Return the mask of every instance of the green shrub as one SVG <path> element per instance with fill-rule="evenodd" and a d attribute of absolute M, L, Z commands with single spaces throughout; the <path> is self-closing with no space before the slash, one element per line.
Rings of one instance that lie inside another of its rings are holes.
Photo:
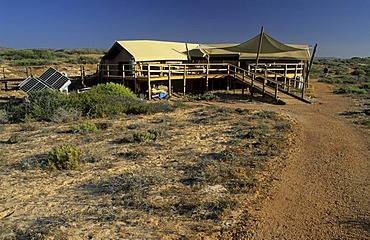
<path fill-rule="evenodd" d="M 25 119 L 31 119 L 49 121 L 53 120 L 55 114 L 58 109 L 66 104 L 67 97 L 68 96 L 64 94 L 52 89 L 41 91 L 34 91 L 29 93 L 29 98 L 22 101 L 13 102 L 9 102 L 6 107 L 7 114 L 10 121 L 14 122 L 18 122 L 25 121 Z"/>
<path fill-rule="evenodd" d="M 97 132 L 98 130 L 97 126 L 94 123 L 86 121 L 86 122 L 81 123 L 73 126 L 73 132 L 77 133 L 81 133 L 83 134 Z"/>
<path fill-rule="evenodd" d="M 162 130 L 158 129 L 151 129 L 153 130 L 141 131 L 135 131 L 133 134 L 129 135 L 118 141 L 120 143 L 127 143 L 140 142 L 144 142 L 152 140 L 157 140 L 162 137 L 163 137 L 164 134 Z"/>
<path fill-rule="evenodd" d="M 360 75 L 365 75 L 365 71 L 361 69 L 357 69 L 353 71 L 352 70 L 351 75 L 359 76 Z"/>
<path fill-rule="evenodd" d="M 363 84 L 359 87 L 362 89 L 370 90 L 370 83 L 366 83 L 364 84 Z"/>
<path fill-rule="evenodd" d="M 52 150 L 49 154 L 48 163 L 47 161 L 47 166 L 54 169 L 63 170 L 68 170 L 75 169 L 78 167 L 81 155 L 82 155 L 82 151 L 79 149 L 75 147 L 67 145 L 63 145 Z"/>
<path fill-rule="evenodd" d="M 103 95 L 115 95 L 124 97 L 128 97 L 136 99 L 138 99 L 136 95 L 128 88 L 123 85 L 110 82 L 111 83 L 103 84 L 99 84 L 93 87 L 88 93 L 97 93 Z"/>
<path fill-rule="evenodd" d="M 12 66 L 34 66 L 47 65 L 51 65 L 52 63 L 51 61 L 43 59 L 24 59 L 20 60 L 14 60 L 9 64 Z"/>
<path fill-rule="evenodd" d="M 172 111 L 174 109 L 168 102 L 156 103 L 146 103 L 138 98 L 127 88 L 122 85 L 111 83 L 106 84 L 100 84 L 93 87 L 90 91 L 80 94 L 73 92 L 68 95 L 52 89 L 40 91 L 36 91 L 29 93 L 29 98 L 22 101 L 8 103 L 6 114 L 11 122 L 17 122 L 25 121 L 25 119 L 32 119 L 42 121 L 47 121 L 64 122 L 72 120 L 76 120 L 81 116 L 85 116 L 93 118 L 101 117 L 116 116 L 123 113 L 128 114 L 147 114 Z"/>
<path fill-rule="evenodd" d="M 137 132 L 133 133 L 133 139 L 137 142 L 144 142 L 150 140 L 155 140 L 156 138 L 156 134 L 149 131 L 139 131 L 141 132 Z"/>
<path fill-rule="evenodd" d="M 339 89 L 335 91 L 335 93 L 342 94 L 366 94 L 367 92 L 367 90 L 366 89 L 362 89 L 357 87 L 347 86 L 349 87 L 345 87 L 339 88 Z"/>

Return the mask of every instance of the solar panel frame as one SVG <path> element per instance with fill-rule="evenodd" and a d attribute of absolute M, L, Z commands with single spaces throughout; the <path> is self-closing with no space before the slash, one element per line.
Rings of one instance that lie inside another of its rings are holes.
<path fill-rule="evenodd" d="M 45 71 L 45 72 L 41 74 L 39 78 L 35 77 L 30 77 L 28 78 L 20 84 L 19 83 L 19 88 L 27 93 L 34 90 L 43 90 L 49 88 L 53 88 L 60 91 L 68 90 L 68 86 L 72 83 L 71 82 L 68 77 L 51 67 L 50 68 Z"/>

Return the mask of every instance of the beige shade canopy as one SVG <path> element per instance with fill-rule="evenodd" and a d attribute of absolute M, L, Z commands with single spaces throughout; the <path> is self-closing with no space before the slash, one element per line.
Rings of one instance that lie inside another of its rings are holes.
<path fill-rule="evenodd" d="M 129 52 L 135 59 L 135 61 L 159 61 L 180 60 L 184 61 L 188 59 L 186 46 L 187 44 L 189 49 L 195 48 L 199 44 L 189 44 L 178 42 L 159 41 L 153 40 L 127 40 L 125 41 L 118 41 L 116 42 Z"/>
<path fill-rule="evenodd" d="M 186 61 L 190 59 L 203 58 L 217 58 L 245 60 L 255 60 L 257 56 L 259 41 L 262 36 L 262 42 L 259 59 L 264 60 L 271 60 L 275 61 L 282 60 L 294 60 L 305 61 L 310 59 L 310 54 L 308 45 L 285 44 L 278 41 L 266 34 L 262 33 L 247 41 L 239 44 L 200 44 L 176 42 L 151 40 L 131 40 L 117 41 L 109 51 L 102 59 L 106 59 L 121 58 L 120 52 L 117 48 L 118 46 L 126 50 L 133 59 L 138 62 L 153 61 Z"/>

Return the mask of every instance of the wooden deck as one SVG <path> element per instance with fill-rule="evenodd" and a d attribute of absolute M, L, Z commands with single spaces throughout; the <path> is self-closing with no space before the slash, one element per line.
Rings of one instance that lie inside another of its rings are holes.
<path fill-rule="evenodd" d="M 209 90 L 209 79 L 220 79 L 229 78 L 236 81 L 243 86 L 242 93 L 245 88 L 249 88 L 251 93 L 258 93 L 279 100 L 279 94 L 285 94 L 292 95 L 298 99 L 305 101 L 304 97 L 305 89 L 305 84 L 297 78 L 303 75 L 301 69 L 296 64 L 294 68 L 289 69 L 286 65 L 282 68 L 278 68 L 274 67 L 272 72 L 269 68 L 251 68 L 247 70 L 228 63 L 212 63 L 208 64 L 204 63 L 202 64 L 146 64 L 133 66 L 119 66 L 123 69 L 117 69 L 117 66 L 106 66 L 100 65 L 99 77 L 102 79 L 122 79 L 122 81 L 135 81 L 135 87 L 137 82 L 145 82 L 147 89 L 151 89 L 153 84 L 159 81 L 166 81 L 169 89 L 171 89 L 172 81 L 178 80 L 182 80 L 183 84 L 183 94 L 186 94 L 186 88 L 187 80 L 198 79 L 204 79 L 206 83 L 206 90 Z M 148 98 L 151 99 L 152 95 L 151 91 L 147 91 Z M 287 71 L 292 69 L 295 71 L 295 75 Z M 121 74 L 114 74 L 115 71 Z M 169 95 L 173 93 L 169 90 Z"/>
<path fill-rule="evenodd" d="M 134 91 L 138 94 L 138 83 L 145 86 L 148 99 L 152 99 L 152 91 L 147 91 L 152 89 L 152 85 L 156 85 L 157 82 L 165 82 L 169 90 L 167 94 L 172 95 L 172 87 L 173 81 L 177 81 L 177 86 L 181 80 L 184 88 L 179 92 L 187 94 L 187 84 L 191 83 L 199 79 L 205 83 L 205 90 L 208 91 L 213 82 L 225 79 L 239 83 L 242 88 L 242 92 L 248 88 L 252 94 L 257 93 L 271 97 L 278 100 L 280 94 L 286 94 L 291 95 L 305 102 L 305 88 L 307 84 L 296 78 L 303 76 L 303 66 L 296 64 L 276 64 L 272 66 L 260 65 L 256 68 L 255 65 L 249 65 L 247 70 L 228 63 L 215 63 L 179 64 L 175 63 L 171 64 L 160 64 L 152 63 L 144 64 L 143 63 L 132 65 L 117 65 L 119 64 L 104 65 L 98 64 L 94 75 L 86 76 L 84 67 L 81 66 L 80 76 L 72 76 L 68 74 L 68 78 L 84 81 L 102 82 L 103 81 L 118 81 L 125 84 L 130 81 Z M 5 76 L 5 70 L 3 69 L 3 75 L 0 79 L 0 83 L 4 84 L 6 90 L 8 90 L 8 83 L 19 83 L 34 72 L 30 67 L 24 67 L 25 70 L 16 70 L 24 75 L 25 78 L 12 78 Z M 230 90 L 228 86 L 226 90 Z"/>

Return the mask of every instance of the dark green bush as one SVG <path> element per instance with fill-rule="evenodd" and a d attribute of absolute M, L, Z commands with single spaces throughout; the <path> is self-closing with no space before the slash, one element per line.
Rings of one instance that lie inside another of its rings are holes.
<path fill-rule="evenodd" d="M 75 147 L 67 145 L 66 145 L 55 148 L 49 154 L 48 163 L 47 161 L 47 166 L 54 169 L 63 170 L 68 170 L 75 169 L 78 167 L 82 152 L 81 150 Z"/>
<path fill-rule="evenodd" d="M 154 103 L 147 103 L 141 100 L 127 88 L 118 84 L 110 83 L 105 85 L 101 84 L 93 87 L 90 91 L 80 94 L 73 92 L 68 95 L 54 90 L 34 91 L 29 94 L 29 98 L 23 101 L 13 101 L 9 103 L 6 109 L 9 120 L 13 122 L 25 121 L 27 119 L 32 119 L 42 121 L 48 121 L 63 122 L 77 119 L 81 116 L 92 117 L 90 118 L 115 116 L 123 113 L 128 114 L 147 114 L 172 111 L 173 107 L 168 102 Z M 66 110 L 71 113 L 69 115 Z"/>
<path fill-rule="evenodd" d="M 6 107 L 7 115 L 10 121 L 15 122 L 25 121 L 27 119 L 32 119 L 44 121 L 51 121 L 57 109 L 65 105 L 67 101 L 67 95 L 61 93 L 56 90 L 49 89 L 42 91 L 34 91 L 30 93 L 28 98 L 22 101 L 12 101 L 8 103 Z"/>
<path fill-rule="evenodd" d="M 363 84 L 359 87 L 362 89 L 370 90 L 370 83 L 366 83 L 364 84 Z"/>
<path fill-rule="evenodd" d="M 335 91 L 335 93 L 342 94 L 366 94 L 367 92 L 367 90 L 366 89 L 362 89 L 357 87 L 348 86 L 350 87 L 345 87 L 339 88 L 339 89 Z"/>
<path fill-rule="evenodd" d="M 40 120 L 51 121 L 57 109 L 58 109 L 66 104 L 68 96 L 65 94 L 53 89 L 50 89 L 42 91 L 34 91 L 30 93 L 30 100 L 31 106 L 30 111 L 30 115 L 33 119 Z"/>
<path fill-rule="evenodd" d="M 352 70 L 351 75 L 359 76 L 357 75 L 365 75 L 366 72 L 364 70 L 360 69 L 357 69 L 353 71 Z"/>
<path fill-rule="evenodd" d="M 120 84 L 116 84 L 111 82 L 110 83 L 104 84 L 99 84 L 93 87 L 88 93 L 98 94 L 103 95 L 114 95 L 118 96 L 134 98 L 134 99 L 138 99 L 136 95 L 128 88 Z"/>

